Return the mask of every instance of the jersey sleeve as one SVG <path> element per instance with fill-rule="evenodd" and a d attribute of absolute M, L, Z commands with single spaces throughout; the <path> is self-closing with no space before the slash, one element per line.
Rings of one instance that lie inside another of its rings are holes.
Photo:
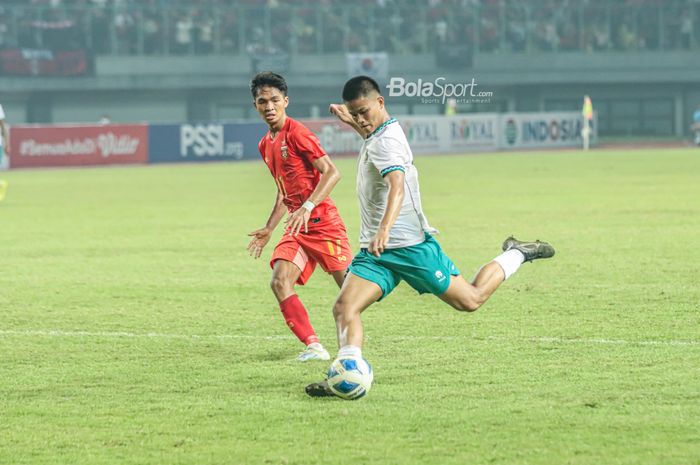
<path fill-rule="evenodd" d="M 375 143 L 368 153 L 370 160 L 383 177 L 393 171 L 399 170 L 405 173 L 407 164 L 409 163 L 410 158 L 406 152 L 406 147 L 399 139 L 391 137 L 383 137 Z"/>
<path fill-rule="evenodd" d="M 316 160 L 326 155 L 317 136 L 310 130 L 304 126 L 299 125 L 295 131 L 288 136 L 288 143 L 292 144 L 298 154 L 312 163 Z"/>

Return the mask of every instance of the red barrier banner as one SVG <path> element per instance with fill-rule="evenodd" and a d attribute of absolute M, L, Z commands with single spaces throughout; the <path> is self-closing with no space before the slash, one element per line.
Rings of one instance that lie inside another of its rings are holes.
<path fill-rule="evenodd" d="M 11 126 L 10 139 L 11 143 L 10 162 L 11 168 L 30 167 L 81 166 L 119 164 L 142 164 L 148 161 L 148 126 L 144 124 L 127 125 L 79 126 Z"/>
<path fill-rule="evenodd" d="M 67 51 L 54 51 L 42 49 L 5 49 L 0 52 L 0 74 L 22 76 L 78 76 L 87 74 L 89 70 L 87 53 L 83 50 Z"/>
<path fill-rule="evenodd" d="M 357 156 L 362 143 L 362 139 L 356 132 L 356 131 L 346 124 L 341 122 L 334 118 L 327 119 L 309 120 L 302 119 L 301 122 L 314 133 L 319 139 L 323 148 L 329 156 Z"/>

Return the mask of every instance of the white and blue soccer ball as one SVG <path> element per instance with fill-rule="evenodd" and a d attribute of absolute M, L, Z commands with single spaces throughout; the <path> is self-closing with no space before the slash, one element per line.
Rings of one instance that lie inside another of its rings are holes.
<path fill-rule="evenodd" d="M 365 359 L 356 357 L 339 357 L 333 361 L 327 372 L 327 381 L 331 390 L 336 396 L 346 400 L 355 400 L 365 396 L 372 386 L 373 380 L 373 372 L 370 364 Z"/>

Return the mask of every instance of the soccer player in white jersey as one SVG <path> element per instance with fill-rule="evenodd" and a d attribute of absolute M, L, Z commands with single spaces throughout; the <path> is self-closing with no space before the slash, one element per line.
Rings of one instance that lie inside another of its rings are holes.
<path fill-rule="evenodd" d="M 7 126 L 5 122 L 5 114 L 2 105 L 0 105 L 0 171 L 7 169 L 9 166 L 9 139 Z M 8 185 L 7 181 L 0 179 L 0 202 L 5 199 Z"/>
<path fill-rule="evenodd" d="M 503 252 L 481 268 L 472 282 L 466 281 L 432 235 L 437 231 L 430 227 L 422 209 L 417 170 L 413 163 L 413 156 L 404 132 L 396 119 L 390 117 L 376 81 L 364 75 L 350 79 L 345 85 L 342 94 L 344 105 L 332 104 L 329 110 L 342 121 L 353 127 L 364 139 L 360 152 L 357 169 L 357 190 L 360 206 L 361 223 L 360 242 L 361 250 L 352 261 L 345 280 L 333 308 L 339 347 L 338 357 L 362 357 L 363 329 L 360 314 L 372 304 L 384 298 L 403 280 L 420 293 L 432 293 L 457 310 L 471 312 L 476 310 L 492 295 L 494 291 L 526 261 L 552 257 L 554 248 L 546 242 L 523 242 L 509 236 L 502 245 Z M 326 382 L 308 384 L 305 391 L 312 397 L 333 396 Z"/>

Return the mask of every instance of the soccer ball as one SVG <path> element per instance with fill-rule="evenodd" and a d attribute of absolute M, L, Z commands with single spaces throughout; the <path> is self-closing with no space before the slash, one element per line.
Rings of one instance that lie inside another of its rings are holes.
<path fill-rule="evenodd" d="M 350 357 L 342 357 L 334 360 L 327 372 L 327 381 L 331 391 L 337 396 L 346 400 L 355 400 L 361 398 L 370 390 L 373 380 L 373 373 L 370 364 L 364 358 Z"/>

